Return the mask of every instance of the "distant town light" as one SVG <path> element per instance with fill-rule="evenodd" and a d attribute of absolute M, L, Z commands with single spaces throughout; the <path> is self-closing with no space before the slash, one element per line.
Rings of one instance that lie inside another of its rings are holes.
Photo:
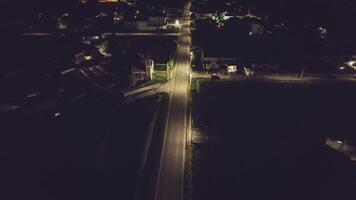
<path fill-rule="evenodd" d="M 354 66 L 356 63 L 356 61 L 352 60 L 354 61 L 350 61 L 346 63 L 350 66 Z"/>
<path fill-rule="evenodd" d="M 237 71 L 237 66 L 235 65 L 228 65 L 227 68 L 228 73 L 232 73 Z"/>
<path fill-rule="evenodd" d="M 92 59 L 92 56 L 88 55 L 90 56 L 84 56 L 84 58 L 87 62 L 88 61 Z"/>
<path fill-rule="evenodd" d="M 328 33 L 326 28 L 320 27 L 317 29 L 320 31 L 320 35 L 321 39 L 325 39 L 327 37 Z"/>
<path fill-rule="evenodd" d="M 117 0 L 98 0 L 99 3 L 116 3 L 119 1 Z"/>

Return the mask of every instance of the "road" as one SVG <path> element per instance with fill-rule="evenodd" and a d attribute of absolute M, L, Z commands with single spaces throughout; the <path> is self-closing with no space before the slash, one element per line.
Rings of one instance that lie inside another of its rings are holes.
<path fill-rule="evenodd" d="M 180 34 L 178 33 L 163 33 L 155 32 L 157 33 L 153 32 L 134 32 L 126 33 L 122 32 L 119 32 L 115 33 L 103 33 L 103 35 L 108 36 L 114 35 L 117 36 L 176 36 Z"/>
<path fill-rule="evenodd" d="M 102 35 L 109 36 L 115 35 L 116 36 L 172 36 L 174 37 L 179 36 L 179 33 L 169 33 L 151 32 L 113 32 L 115 33 L 109 32 L 104 32 L 106 33 L 102 33 Z M 33 33 L 21 33 L 22 36 L 65 36 L 65 34 L 61 33 L 52 33 L 40 32 L 37 32 Z"/>
<path fill-rule="evenodd" d="M 222 80 L 241 81 L 256 81 L 269 82 L 292 83 L 298 83 L 305 84 L 309 83 L 344 82 L 356 82 L 356 76 L 352 74 L 350 75 L 346 75 L 338 74 L 332 75 L 332 79 L 329 75 L 325 75 L 309 74 L 302 78 L 296 74 L 292 75 L 284 74 L 260 74 L 252 76 L 247 76 L 239 74 L 235 74 L 227 75 L 219 74 L 219 76 Z M 192 78 L 201 79 L 206 79 L 211 80 L 211 73 L 203 72 L 192 72 Z"/>
<path fill-rule="evenodd" d="M 172 81 L 172 88 L 165 134 L 160 164 L 160 168 L 157 181 L 155 196 L 155 200 L 179 200 L 183 199 L 183 192 L 185 160 L 186 136 L 186 121 L 187 99 L 187 89 L 189 81 L 190 61 L 190 48 L 191 44 L 190 27 L 190 2 L 185 7 L 181 21 L 182 25 L 180 32 L 181 33 L 178 39 L 178 49 L 175 70 L 175 75 Z"/>

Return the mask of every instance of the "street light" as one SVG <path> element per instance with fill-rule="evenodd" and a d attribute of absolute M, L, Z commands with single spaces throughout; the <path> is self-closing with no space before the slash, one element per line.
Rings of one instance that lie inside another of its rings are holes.
<path fill-rule="evenodd" d="M 350 66 L 354 66 L 356 63 L 356 61 L 353 61 L 353 60 L 346 63 Z"/>
<path fill-rule="evenodd" d="M 176 20 L 175 21 L 175 25 L 178 26 L 179 26 L 180 23 L 178 19 Z"/>

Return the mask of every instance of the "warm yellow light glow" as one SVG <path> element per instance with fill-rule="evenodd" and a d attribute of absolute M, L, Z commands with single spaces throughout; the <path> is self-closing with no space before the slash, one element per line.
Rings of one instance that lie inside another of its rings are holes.
<path fill-rule="evenodd" d="M 86 56 L 84 57 L 86 61 L 93 59 L 92 58 L 92 56 Z"/>
<path fill-rule="evenodd" d="M 350 61 L 346 63 L 350 66 L 354 66 L 356 63 L 356 61 Z"/>

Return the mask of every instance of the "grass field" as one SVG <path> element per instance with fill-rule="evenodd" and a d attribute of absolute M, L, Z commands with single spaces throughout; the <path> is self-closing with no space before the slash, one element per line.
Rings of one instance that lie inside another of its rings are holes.
<path fill-rule="evenodd" d="M 156 82 L 161 82 L 159 83 L 167 82 L 168 80 L 167 71 L 163 71 L 155 70 L 153 73 L 153 81 Z"/>

